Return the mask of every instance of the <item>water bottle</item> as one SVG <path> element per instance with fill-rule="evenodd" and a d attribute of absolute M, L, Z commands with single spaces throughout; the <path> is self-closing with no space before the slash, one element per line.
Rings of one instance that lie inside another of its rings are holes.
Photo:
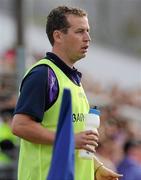
<path fill-rule="evenodd" d="M 98 129 L 100 125 L 100 112 L 97 108 L 96 106 L 95 108 L 91 108 L 88 114 L 85 114 L 85 130 L 90 130 L 97 131 L 97 127 Z M 79 152 L 79 156 L 82 158 L 89 159 L 93 159 L 94 157 L 94 153 L 90 152 L 86 150 L 82 150 L 82 148 Z"/>

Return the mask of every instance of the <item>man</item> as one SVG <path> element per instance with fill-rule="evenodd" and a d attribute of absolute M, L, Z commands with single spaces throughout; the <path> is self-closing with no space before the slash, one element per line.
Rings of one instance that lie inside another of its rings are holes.
<path fill-rule="evenodd" d="M 141 140 L 138 140 L 134 139 L 132 140 L 127 140 L 127 142 L 125 142 L 124 146 L 123 150 L 124 148 L 124 156 L 122 160 L 119 164 L 117 170 L 118 168 L 118 172 L 122 173 L 124 176 L 120 179 L 123 180 L 137 180 L 141 179 Z"/>
<path fill-rule="evenodd" d="M 52 10 L 49 15 L 47 20 L 46 31 L 50 42 L 52 46 L 52 52 L 47 53 L 46 57 L 35 64 L 26 74 L 22 82 L 19 99 L 15 111 L 15 115 L 13 119 L 13 133 L 22 138 L 21 141 L 18 176 L 19 180 L 28 180 L 26 179 L 35 180 L 45 180 L 50 166 L 52 151 L 52 146 L 54 142 L 61 101 L 64 88 L 68 88 L 71 89 L 72 99 L 72 112 L 75 137 L 75 180 L 94 180 L 94 160 L 85 160 L 79 157 L 79 149 L 85 149 L 94 153 L 94 149 L 90 146 L 97 147 L 98 134 L 92 131 L 84 131 L 84 114 L 89 112 L 89 106 L 84 91 L 80 82 L 81 77 L 81 73 L 74 68 L 74 63 L 85 57 L 88 49 L 90 40 L 89 31 L 89 27 L 87 15 L 82 9 L 70 8 L 65 6 L 61 6 Z M 110 179 L 115 179 L 119 177 L 119 175 L 114 173 L 102 166 L 102 164 L 96 161 L 95 166 L 97 173 L 97 180 L 104 180 L 104 177 L 114 177 Z"/>

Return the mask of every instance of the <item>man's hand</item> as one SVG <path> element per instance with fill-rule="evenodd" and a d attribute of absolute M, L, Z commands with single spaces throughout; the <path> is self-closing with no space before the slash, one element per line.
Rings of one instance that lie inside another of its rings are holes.
<path fill-rule="evenodd" d="M 99 146 L 98 145 L 98 132 L 92 131 L 93 130 L 88 130 L 83 132 L 77 133 L 75 135 L 75 148 L 78 149 L 84 149 L 91 152 L 95 152 L 95 147 Z"/>
<path fill-rule="evenodd" d="M 96 170 L 95 175 L 95 180 L 119 180 L 119 178 L 123 176 L 123 175 L 116 173 L 109 169 L 104 166 L 101 166 Z"/>

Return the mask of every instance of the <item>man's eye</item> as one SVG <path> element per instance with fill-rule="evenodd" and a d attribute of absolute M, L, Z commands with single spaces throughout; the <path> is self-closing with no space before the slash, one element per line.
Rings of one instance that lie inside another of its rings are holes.
<path fill-rule="evenodd" d="M 79 31 L 76 32 L 78 33 L 83 33 L 85 31 L 81 30 Z"/>

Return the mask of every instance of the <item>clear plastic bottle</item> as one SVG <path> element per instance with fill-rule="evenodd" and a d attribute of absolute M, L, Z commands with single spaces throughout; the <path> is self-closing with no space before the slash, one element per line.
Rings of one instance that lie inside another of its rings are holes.
<path fill-rule="evenodd" d="M 97 131 L 97 127 L 98 129 L 100 125 L 100 112 L 97 108 L 96 106 L 95 108 L 91 108 L 88 114 L 85 115 L 85 130 L 90 130 Z M 86 150 L 80 150 L 79 152 L 79 156 L 82 158 L 88 159 L 92 159 L 94 157 L 94 153 L 90 152 Z"/>

